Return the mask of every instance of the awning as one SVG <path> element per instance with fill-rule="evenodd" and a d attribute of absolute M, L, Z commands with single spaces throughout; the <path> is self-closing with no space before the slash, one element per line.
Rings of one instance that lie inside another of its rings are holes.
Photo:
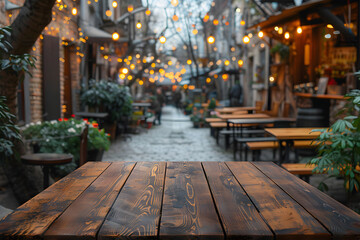
<path fill-rule="evenodd" d="M 278 25 L 282 24 L 285 22 L 289 22 L 294 21 L 300 19 L 308 14 L 308 13 L 317 12 L 319 8 L 334 7 L 343 5 L 347 5 L 347 1 L 331 0 L 314 0 L 302 4 L 302 5 L 285 9 L 280 13 L 276 15 L 271 16 L 266 20 L 252 26 L 249 28 L 251 29 L 259 27 L 261 29 L 271 28 Z M 354 1 L 349 1 L 352 2 Z"/>
<path fill-rule="evenodd" d="M 111 34 L 103 30 L 93 26 L 87 25 L 86 25 L 82 27 L 82 28 L 84 32 L 84 35 L 88 37 L 88 41 L 93 42 L 107 42 L 114 41 Z M 126 42 L 129 40 L 126 38 L 120 38 L 120 39 L 115 42 Z"/>

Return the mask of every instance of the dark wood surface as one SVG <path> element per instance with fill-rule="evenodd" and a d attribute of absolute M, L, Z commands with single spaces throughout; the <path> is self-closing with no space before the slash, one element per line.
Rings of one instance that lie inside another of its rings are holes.
<path fill-rule="evenodd" d="M 4 218 L 0 223 L 0 239 L 297 239 L 360 239 L 360 216 L 351 210 L 274 164 L 261 162 L 254 163 L 246 162 L 130 162 L 88 162 L 80 168 L 45 190 Z"/>
<path fill-rule="evenodd" d="M 46 153 L 45 153 L 36 153 L 32 154 L 29 154 L 21 156 L 21 160 L 26 164 L 33 165 L 59 165 L 69 163 L 72 161 L 73 156 L 69 154 Z"/>

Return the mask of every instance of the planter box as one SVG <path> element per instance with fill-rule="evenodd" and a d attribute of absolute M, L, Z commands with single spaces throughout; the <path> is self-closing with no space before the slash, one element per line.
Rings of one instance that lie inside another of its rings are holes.
<path fill-rule="evenodd" d="M 104 151 L 103 149 L 99 150 L 98 149 L 94 149 L 92 150 L 88 150 L 87 155 L 87 161 L 101 161 L 103 156 Z"/>

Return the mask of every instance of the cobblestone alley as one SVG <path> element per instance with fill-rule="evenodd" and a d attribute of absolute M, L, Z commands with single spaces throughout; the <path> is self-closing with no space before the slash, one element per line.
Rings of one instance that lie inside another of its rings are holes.
<path fill-rule="evenodd" d="M 141 129 L 140 133 L 132 135 L 130 139 L 119 138 L 113 143 L 108 151 L 104 153 L 103 161 L 232 161 L 232 155 L 231 151 L 226 151 L 221 147 L 216 145 L 214 138 L 210 137 L 210 132 L 209 128 L 200 128 L 196 129 L 192 127 L 192 123 L 189 118 L 172 106 L 165 106 L 163 109 L 162 124 L 154 126 L 150 130 Z"/>

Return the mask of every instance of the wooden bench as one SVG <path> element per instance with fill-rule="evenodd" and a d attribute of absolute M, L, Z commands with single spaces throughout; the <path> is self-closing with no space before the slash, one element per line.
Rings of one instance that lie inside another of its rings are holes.
<path fill-rule="evenodd" d="M 275 137 L 268 137 L 264 136 L 266 137 L 235 137 L 234 139 L 233 156 L 235 161 L 236 159 L 236 155 L 238 142 L 240 145 L 240 160 L 242 160 L 242 150 L 243 144 L 247 143 L 248 142 L 273 142 L 277 140 Z M 247 157 L 247 155 L 245 151 L 245 157 Z M 246 146 L 245 149 L 246 150 Z M 247 160 L 246 158 L 245 160 Z"/>
<path fill-rule="evenodd" d="M 247 159 L 247 150 L 250 150 L 254 152 L 253 159 L 254 161 L 259 160 L 259 157 L 261 153 L 260 151 L 266 149 L 274 149 L 274 150 L 278 149 L 279 147 L 278 141 L 271 142 L 267 141 L 263 142 L 247 142 L 246 145 L 245 156 Z M 299 149 L 314 148 L 317 146 L 312 144 L 312 141 L 308 140 L 300 140 L 298 141 L 294 141 L 294 149 Z M 275 158 L 275 151 L 274 152 L 274 160 Z M 296 155 L 296 159 L 298 158 Z"/>
<path fill-rule="evenodd" d="M 244 135 L 251 134 L 263 134 L 266 132 L 262 129 L 244 129 L 243 131 L 242 129 L 242 134 L 246 134 Z M 220 135 L 226 135 L 224 136 L 228 135 L 230 136 L 234 134 L 234 131 L 230 129 L 231 130 L 225 129 L 221 130 L 220 130 L 218 135 L 217 136 L 216 141 L 218 145 L 219 143 L 219 139 Z M 239 132 L 241 131 L 237 132 L 237 133 L 241 133 Z"/>
<path fill-rule="evenodd" d="M 315 165 L 309 165 L 305 163 L 283 163 L 281 166 L 285 169 L 290 173 L 295 175 L 299 175 L 300 178 L 307 182 L 309 182 L 309 177 L 314 174 L 321 174 L 317 172 L 313 172 L 313 170 L 315 167 Z M 360 171 L 360 166 L 358 166 L 357 165 L 356 170 Z"/>

